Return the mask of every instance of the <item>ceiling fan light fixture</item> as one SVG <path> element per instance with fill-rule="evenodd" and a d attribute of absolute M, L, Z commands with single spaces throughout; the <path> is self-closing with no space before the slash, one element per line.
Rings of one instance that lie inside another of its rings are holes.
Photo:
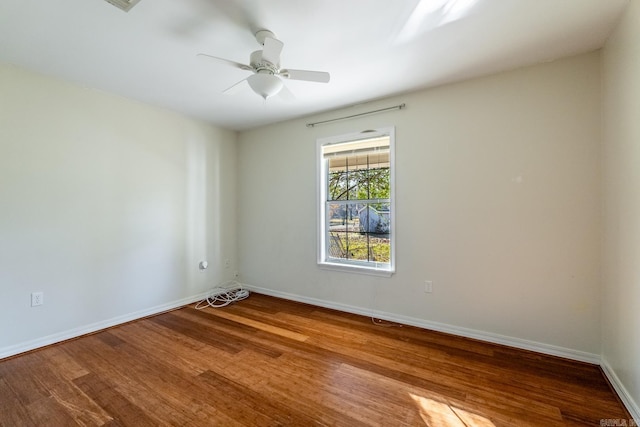
<path fill-rule="evenodd" d="M 283 88 L 283 83 L 280 78 L 272 74 L 262 73 L 257 73 L 247 77 L 247 82 L 255 93 L 266 99 L 278 93 Z"/>

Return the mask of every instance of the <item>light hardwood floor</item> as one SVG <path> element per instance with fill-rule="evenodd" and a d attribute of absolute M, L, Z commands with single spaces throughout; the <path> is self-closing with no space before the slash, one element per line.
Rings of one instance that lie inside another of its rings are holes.
<path fill-rule="evenodd" d="M 0 361 L 0 426 L 71 426 L 75 425 L 142 426 L 172 425 L 187 426 L 305 426 L 324 425 L 353 426 L 527 426 L 600 425 L 600 419 L 629 420 L 629 416 L 596 366 L 405 326 L 374 325 L 371 319 L 252 293 L 248 299 L 222 309 L 195 310 L 192 306 L 130 323 L 94 334 Z"/>

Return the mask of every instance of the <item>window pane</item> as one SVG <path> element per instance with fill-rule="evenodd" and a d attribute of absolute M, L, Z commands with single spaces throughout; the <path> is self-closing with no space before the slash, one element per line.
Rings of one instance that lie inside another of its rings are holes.
<path fill-rule="evenodd" d="M 369 199 L 386 199 L 390 198 L 389 168 L 373 169 L 369 170 L 369 181 L 368 179 L 369 187 Z"/>
<path fill-rule="evenodd" d="M 350 170 L 348 173 L 349 190 L 348 195 L 348 200 L 358 200 L 358 189 L 360 185 L 360 174 L 354 170 Z"/>
<path fill-rule="evenodd" d="M 390 263 L 390 203 L 327 203 L 328 228 L 327 245 L 328 257 L 341 259 L 383 263 Z"/>
<path fill-rule="evenodd" d="M 377 162 L 381 155 L 354 156 L 341 158 L 336 158 L 329 160 L 329 171 L 327 175 L 327 200 L 356 200 L 379 199 L 387 199 L 390 197 L 389 162 Z M 373 163 L 367 162 L 368 157 L 374 157 L 377 161 Z"/>
<path fill-rule="evenodd" d="M 335 172 L 330 172 L 328 175 L 328 181 L 327 200 L 347 200 L 347 180 L 346 182 L 347 176 L 346 171 L 337 171 Z"/>

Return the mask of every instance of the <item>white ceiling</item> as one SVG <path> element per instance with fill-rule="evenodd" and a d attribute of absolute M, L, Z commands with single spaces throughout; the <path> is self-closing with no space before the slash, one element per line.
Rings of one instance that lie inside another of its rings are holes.
<path fill-rule="evenodd" d="M 102 0 L 0 0 L 0 61 L 180 112 L 226 128 L 241 130 L 325 110 L 352 105 L 391 95 L 456 81 L 594 50 L 602 46 L 629 0 L 449 0 L 449 4 L 424 16 L 419 12 L 445 0 L 235 0 L 142 0 L 127 13 Z M 253 30 L 268 28 L 285 44 L 281 59 L 283 68 L 330 71 L 332 80 L 327 84 L 286 80 L 285 84 L 297 98 L 291 102 L 275 96 L 265 101 L 246 87 L 236 95 L 221 94 L 223 90 L 247 76 L 248 72 L 195 56 L 201 52 L 247 64 L 252 51 L 260 48 L 253 36 Z M 467 2 L 472 8 L 462 9 Z"/>

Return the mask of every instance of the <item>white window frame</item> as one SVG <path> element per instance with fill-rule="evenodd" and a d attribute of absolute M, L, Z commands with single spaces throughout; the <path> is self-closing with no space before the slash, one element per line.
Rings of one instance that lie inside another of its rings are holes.
<path fill-rule="evenodd" d="M 318 240 L 317 257 L 318 266 L 322 268 L 340 271 L 389 277 L 395 272 L 396 234 L 396 222 L 397 214 L 395 206 L 395 127 L 391 126 L 360 132 L 322 138 L 317 140 L 316 154 L 317 158 L 317 199 L 318 203 L 317 210 L 318 215 L 317 224 L 317 236 Z M 365 261 L 361 262 L 350 260 L 337 261 L 328 257 L 327 252 L 327 228 L 328 224 L 326 216 L 327 190 L 327 162 L 323 155 L 323 146 L 343 143 L 384 136 L 389 136 L 390 164 L 389 172 L 390 198 L 390 264 L 382 263 L 378 264 Z"/>

